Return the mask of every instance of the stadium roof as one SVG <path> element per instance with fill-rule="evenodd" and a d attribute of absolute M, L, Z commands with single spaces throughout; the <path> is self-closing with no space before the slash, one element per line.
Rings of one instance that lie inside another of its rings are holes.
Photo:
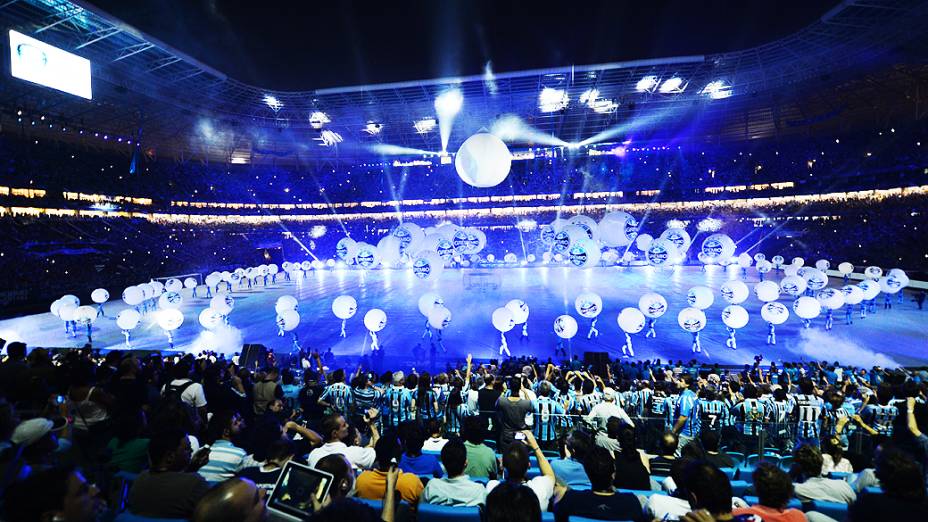
<path fill-rule="evenodd" d="M 47 115 L 61 127 L 82 128 L 134 140 L 141 134 L 144 145 L 160 153 L 249 162 L 269 158 L 275 161 L 362 160 L 380 155 L 371 147 L 381 143 L 415 151 L 440 151 L 439 128 L 427 132 L 413 126 L 416 121 L 435 117 L 434 98 L 449 88 L 461 89 L 465 105 L 455 122 L 447 149 L 452 151 L 473 132 L 491 127 L 505 115 L 514 115 L 536 134 L 521 132 L 515 142 L 526 145 L 555 141 L 566 143 L 622 139 L 635 133 L 676 132 L 697 128 L 705 135 L 748 138 L 775 134 L 785 118 L 806 122 L 843 108 L 839 101 L 827 99 L 831 91 L 854 83 L 854 97 L 867 88 L 878 94 L 867 76 L 877 71 L 898 81 L 923 80 L 928 2 L 917 0 L 844 1 L 801 31 L 768 44 L 735 52 L 533 70 L 293 92 L 272 91 L 238 81 L 82 2 L 58 0 L 13 0 L 0 5 L 0 17 L 9 27 L 89 59 L 93 64 L 95 100 L 88 101 L 16 81 L 5 81 L 0 89 L 7 118 L 18 108 Z M 539 107 L 539 95 L 545 87 L 567 106 Z M 320 139 L 324 130 L 336 133 L 342 142 L 325 147 Z M 674 76 L 686 88 L 660 92 Z M 901 60 L 916 65 L 910 69 L 885 71 Z M 580 99 L 595 88 L 599 105 Z M 658 81 L 641 92 L 641 79 L 652 76 Z M 311 121 L 312 113 L 324 113 L 328 122 Z M 821 102 L 808 107 L 810 92 Z M 723 94 L 712 97 L 713 81 Z"/>

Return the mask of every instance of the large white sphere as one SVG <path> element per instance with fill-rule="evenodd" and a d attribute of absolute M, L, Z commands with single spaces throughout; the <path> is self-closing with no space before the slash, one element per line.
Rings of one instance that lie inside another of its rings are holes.
<path fill-rule="evenodd" d="M 749 319 L 749 315 L 746 309 L 741 306 L 736 304 L 732 304 L 724 308 L 721 315 L 722 321 L 728 328 L 739 329 L 747 325 Z"/>
<path fill-rule="evenodd" d="M 384 329 L 387 321 L 387 315 L 383 310 L 375 308 L 370 310 L 365 314 L 363 322 L 367 329 L 372 332 L 378 332 Z"/>
<path fill-rule="evenodd" d="M 792 275 L 783 278 L 780 283 L 780 288 L 783 293 L 795 297 L 800 296 L 806 290 L 807 284 L 804 278 L 797 275 Z"/>
<path fill-rule="evenodd" d="M 503 182 L 508 175 L 511 167 L 512 157 L 507 146 L 500 138 L 488 133 L 480 133 L 470 136 L 460 147 L 455 157 L 455 168 L 461 180 L 469 185 L 479 188 L 487 188 L 496 186 Z"/>
<path fill-rule="evenodd" d="M 599 234 L 598 225 L 594 219 L 584 215 L 578 215 L 568 219 L 568 223 L 579 227 L 585 231 L 588 240 L 599 241 Z"/>
<path fill-rule="evenodd" d="M 97 315 L 97 309 L 92 306 L 88 305 L 82 305 L 76 309 L 75 313 L 74 320 L 84 324 L 90 324 L 96 321 Z"/>
<path fill-rule="evenodd" d="M 575 300 L 575 308 L 578 314 L 586 318 L 593 318 L 598 316 L 602 311 L 602 298 L 597 294 L 593 292 L 582 292 Z"/>
<path fill-rule="evenodd" d="M 797 267 L 798 268 L 804 266 L 805 262 L 803 258 L 801 257 L 794 257 L 791 263 L 792 265 Z"/>
<path fill-rule="evenodd" d="M 494 310 L 491 316 L 491 321 L 494 327 L 499 331 L 504 333 L 510 331 L 515 325 L 512 312 L 510 312 L 506 307 L 501 307 Z"/>
<path fill-rule="evenodd" d="M 740 267 L 745 268 L 750 267 L 753 263 L 753 259 L 748 253 L 743 253 L 738 256 L 738 263 Z"/>
<path fill-rule="evenodd" d="M 646 319 L 644 315 L 639 309 L 631 307 L 625 307 L 617 317 L 617 322 L 620 328 L 625 332 L 629 334 L 639 333 L 645 326 Z"/>
<path fill-rule="evenodd" d="M 444 302 L 440 295 L 434 292 L 425 292 L 418 300 L 418 308 L 421 314 L 427 318 L 428 318 L 433 309 L 438 306 L 443 306 Z"/>
<path fill-rule="evenodd" d="M 76 312 L 79 306 L 75 306 L 73 302 L 69 301 L 64 301 L 61 305 L 58 310 L 58 317 L 63 321 L 74 321 Z"/>
<path fill-rule="evenodd" d="M 376 247 L 367 243 L 357 243 L 357 253 L 355 257 L 355 261 L 358 266 L 362 268 L 369 269 L 375 268 L 380 262 L 380 255 Z"/>
<path fill-rule="evenodd" d="M 576 335 L 578 329 L 578 325 L 575 319 L 569 315 L 561 315 L 556 318 L 553 326 L 555 334 L 562 339 L 570 339 Z"/>
<path fill-rule="evenodd" d="M 819 315 L 821 311 L 821 304 L 815 297 L 803 296 L 796 299 L 793 303 L 793 311 L 799 317 L 803 319 L 813 319 Z"/>
<path fill-rule="evenodd" d="M 789 318 L 789 310 L 783 303 L 775 302 L 769 302 L 763 305 L 761 309 L 761 317 L 767 322 L 776 325 L 784 323 Z"/>
<path fill-rule="evenodd" d="M 854 285 L 846 285 L 841 288 L 841 290 L 845 296 L 845 300 L 846 304 L 851 305 L 855 305 L 860 303 L 864 298 L 864 293 L 862 289 L 858 286 Z"/>
<path fill-rule="evenodd" d="M 179 309 L 172 308 L 157 311 L 157 323 L 164 331 L 173 331 L 180 327 L 184 321 L 184 316 Z"/>
<path fill-rule="evenodd" d="M 94 290 L 91 294 L 91 298 L 93 302 L 99 304 L 104 303 L 109 300 L 109 292 L 105 289 L 99 288 Z"/>
<path fill-rule="evenodd" d="M 714 296 L 712 291 L 710 288 L 703 286 L 697 286 L 689 289 L 687 296 L 687 301 L 691 307 L 703 310 L 711 306 L 714 301 Z"/>
<path fill-rule="evenodd" d="M 705 328 L 707 320 L 704 311 L 692 307 L 688 307 L 681 310 L 678 314 L 678 323 L 681 328 L 686 331 L 692 333 L 698 332 Z"/>
<path fill-rule="evenodd" d="M 667 240 L 658 238 L 651 241 L 645 253 L 647 259 L 650 265 L 655 266 L 666 266 L 672 264 L 678 253 L 676 245 Z"/>
<path fill-rule="evenodd" d="M 340 259 L 344 260 L 353 259 L 357 252 L 357 242 L 348 237 L 343 237 L 336 243 L 336 256 Z"/>
<path fill-rule="evenodd" d="M 512 299 L 504 306 L 512 313 L 514 324 L 522 324 L 526 322 L 529 316 L 529 307 L 525 302 L 519 299 Z"/>
<path fill-rule="evenodd" d="M 879 279 L 879 283 L 881 292 L 889 294 L 896 294 L 903 289 L 902 281 L 894 275 L 888 275 Z"/>
<path fill-rule="evenodd" d="M 357 311 L 357 303 L 354 297 L 347 295 L 342 295 L 337 297 L 333 300 L 332 307 L 333 314 L 339 319 L 345 320 L 349 319 L 355 315 Z"/>
<path fill-rule="evenodd" d="M 755 285 L 754 290 L 755 295 L 761 302 L 768 302 L 775 301 L 780 295 L 780 286 L 775 282 L 767 280 L 769 281 L 762 281 Z"/>
<path fill-rule="evenodd" d="M 135 306 L 139 304 L 143 301 L 144 295 L 141 288 L 135 286 L 125 288 L 122 294 L 122 298 L 125 303 L 130 306 Z"/>
<path fill-rule="evenodd" d="M 869 300 L 876 298 L 880 292 L 880 286 L 878 282 L 870 280 L 866 280 L 861 282 L 856 285 L 862 290 L 864 295 L 864 299 Z"/>
<path fill-rule="evenodd" d="M 197 285 L 197 281 L 196 279 L 192 277 L 187 277 L 189 278 L 184 279 L 183 284 L 184 288 L 191 289 L 195 288 Z"/>
<path fill-rule="evenodd" d="M 599 224 L 599 230 L 600 238 L 604 245 L 611 247 L 619 247 L 628 245 L 637 237 L 638 222 L 634 217 L 625 212 L 618 211 L 608 213 L 604 215 Z"/>
<path fill-rule="evenodd" d="M 206 276 L 205 280 L 205 284 L 209 287 L 216 287 L 222 280 L 222 274 L 214 272 Z"/>
<path fill-rule="evenodd" d="M 296 310 L 290 309 L 281 312 L 276 318 L 276 322 L 279 327 L 285 331 L 292 331 L 299 325 L 300 321 L 299 313 Z"/>
<path fill-rule="evenodd" d="M 428 322 L 431 327 L 441 330 L 448 326 L 451 321 L 451 312 L 443 306 L 437 306 L 433 308 L 428 317 Z"/>
<path fill-rule="evenodd" d="M 651 292 L 641 296 L 638 303 L 638 308 L 646 317 L 654 319 L 658 318 L 665 314 L 667 310 L 667 301 L 662 295 Z"/>
<path fill-rule="evenodd" d="M 124 309 L 118 312 L 116 319 L 117 326 L 122 330 L 131 330 L 138 326 L 141 319 L 141 314 L 133 308 L 127 308 L 129 309 Z"/>
<path fill-rule="evenodd" d="M 674 244 L 682 255 L 689 249 L 691 242 L 691 237 L 683 228 L 668 228 L 660 235 L 660 239 L 666 240 Z"/>
<path fill-rule="evenodd" d="M 769 260 L 763 259 L 756 262 L 756 269 L 759 273 L 763 274 L 768 273 L 773 269 L 773 265 Z"/>
<path fill-rule="evenodd" d="M 830 267 L 831 266 L 829 261 L 825 259 L 818 259 L 815 264 L 815 268 L 821 271 L 827 271 Z"/>
<path fill-rule="evenodd" d="M 883 272 L 881 268 L 877 266 L 869 266 L 864 270 L 864 274 L 871 279 L 878 279 L 882 276 Z"/>
<path fill-rule="evenodd" d="M 65 303 L 60 299 L 58 299 L 53 302 L 50 306 L 50 311 L 55 317 L 59 317 L 59 311 L 60 307 Z"/>
<path fill-rule="evenodd" d="M 180 307 L 183 301 L 182 295 L 176 291 L 167 291 L 160 296 L 158 300 L 158 305 L 160 309 L 176 309 Z"/>
<path fill-rule="evenodd" d="M 822 306 L 834 310 L 841 308 L 845 303 L 845 295 L 840 289 L 830 288 L 825 288 L 817 292 L 816 298 Z"/>
<path fill-rule="evenodd" d="M 747 285 L 743 281 L 737 280 L 731 280 L 722 284 L 720 288 L 720 293 L 725 301 L 730 304 L 739 304 L 745 301 L 750 296 L 750 291 Z"/>
<path fill-rule="evenodd" d="M 846 275 L 853 273 L 854 269 L 854 265 L 848 262 L 843 262 L 838 265 L 838 270 L 841 274 Z"/>
<path fill-rule="evenodd" d="M 651 235 L 647 234 L 638 234 L 635 240 L 635 244 L 638 249 L 642 251 L 647 251 L 654 239 Z"/>
<path fill-rule="evenodd" d="M 228 315 L 234 309 L 234 298 L 229 295 L 215 295 L 210 302 L 210 308 L 212 308 L 222 315 Z"/>
<path fill-rule="evenodd" d="M 76 307 L 80 306 L 80 301 L 78 297 L 74 295 L 68 294 L 63 296 L 59 299 L 63 302 L 68 302 L 72 304 Z"/>
<path fill-rule="evenodd" d="M 601 251 L 597 243 L 593 240 L 584 238 L 571 246 L 568 251 L 568 258 L 571 264 L 580 268 L 589 268 L 595 266 L 599 263 L 601 256 Z"/>
<path fill-rule="evenodd" d="M 808 289 L 815 291 L 821 290 L 828 285 L 828 276 L 824 271 L 817 269 L 810 269 L 805 272 L 803 276 L 806 281 Z"/>
<path fill-rule="evenodd" d="M 212 330 L 222 323 L 222 314 L 219 314 L 217 310 L 209 307 L 205 308 L 199 313 L 198 320 L 202 327 L 208 330 Z"/>
<path fill-rule="evenodd" d="M 703 241 L 700 250 L 710 262 L 718 263 L 723 260 L 730 259 L 734 254 L 736 246 L 732 239 L 725 234 L 717 233 L 709 236 Z"/>
<path fill-rule="evenodd" d="M 275 305 L 275 310 L 277 315 L 286 310 L 298 310 L 298 300 L 294 296 L 290 295 L 283 295 L 278 298 Z"/>
<path fill-rule="evenodd" d="M 180 280 L 175 278 L 171 278 L 164 283 L 164 287 L 166 291 L 171 292 L 180 292 L 183 288 L 183 284 Z"/>

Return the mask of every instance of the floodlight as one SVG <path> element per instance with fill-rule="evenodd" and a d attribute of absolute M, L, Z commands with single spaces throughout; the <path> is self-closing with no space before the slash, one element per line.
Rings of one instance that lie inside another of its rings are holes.
<path fill-rule="evenodd" d="M 283 107 L 283 103 L 274 96 L 269 94 L 265 94 L 263 100 L 265 104 L 275 112 L 279 111 Z"/>
<path fill-rule="evenodd" d="M 697 225 L 697 229 L 701 232 L 715 232 L 719 230 L 722 226 L 723 222 L 716 218 L 712 218 L 711 217 L 700 220 Z"/>
<path fill-rule="evenodd" d="M 565 109 L 569 103 L 569 97 L 566 91 L 564 90 L 546 87 L 540 92 L 539 99 L 539 110 L 544 113 L 556 112 Z"/>
<path fill-rule="evenodd" d="M 671 228 L 685 228 L 686 224 L 686 223 L 680 220 L 676 219 L 672 219 L 667 221 L 666 226 L 668 229 Z"/>
<path fill-rule="evenodd" d="M 384 125 L 373 121 L 369 121 L 362 131 L 372 136 L 380 134 Z"/>
<path fill-rule="evenodd" d="M 454 88 L 445 91 L 435 99 L 434 105 L 439 118 L 454 117 L 460 110 L 463 103 L 463 95 L 459 89 Z"/>
<path fill-rule="evenodd" d="M 325 146 L 332 146 L 342 142 L 343 138 L 339 133 L 329 130 L 323 130 L 320 134 L 319 138 L 315 138 L 320 141 L 321 141 L 320 145 Z"/>
<path fill-rule="evenodd" d="M 437 123 L 434 118 L 429 117 L 418 120 L 414 122 L 414 127 L 417 133 L 421 134 L 425 134 L 431 132 L 436 127 Z"/>
<path fill-rule="evenodd" d="M 639 80 L 636 85 L 636 92 L 652 92 L 656 89 L 660 82 L 659 77 L 652 75 L 648 75 Z"/>
<path fill-rule="evenodd" d="M 674 76 L 662 82 L 659 88 L 659 93 L 667 94 L 682 93 L 688 85 L 681 77 Z"/>
<path fill-rule="evenodd" d="M 732 87 L 723 80 L 715 80 L 706 85 L 699 93 L 707 96 L 711 99 L 723 99 L 732 96 Z"/>
<path fill-rule="evenodd" d="M 592 88 L 584 92 L 581 96 L 579 102 L 586 105 L 595 112 L 602 114 L 608 114 L 616 111 L 618 105 L 615 101 L 608 99 L 603 99 L 599 98 L 599 93 L 598 89 Z"/>
<path fill-rule="evenodd" d="M 324 112 L 320 111 L 315 111 L 310 114 L 309 120 L 311 127 L 318 130 L 322 128 L 326 124 L 330 123 L 330 119 L 328 115 Z"/>

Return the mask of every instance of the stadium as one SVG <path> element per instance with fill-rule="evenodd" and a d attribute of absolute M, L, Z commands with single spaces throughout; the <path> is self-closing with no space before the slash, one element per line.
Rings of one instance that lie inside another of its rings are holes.
<path fill-rule="evenodd" d="M 560 17 L 503 2 L 409 2 L 406 10 L 336 2 L 310 14 L 293 6 L 249 7 L 211 3 L 14 0 L 0 5 L 7 49 L 0 91 L 0 380 L 4 520 L 326 520 L 330 517 L 443 520 L 724 520 L 746 516 L 764 520 L 866 520 L 925 507 L 926 422 L 928 257 L 928 2 L 916 0 L 827 1 L 795 6 L 592 3 Z M 71 494 L 86 497 L 82 513 L 68 509 Z M 599 514 L 587 507 L 609 491 Z M 49 483 L 56 500 L 43 506 Z"/>

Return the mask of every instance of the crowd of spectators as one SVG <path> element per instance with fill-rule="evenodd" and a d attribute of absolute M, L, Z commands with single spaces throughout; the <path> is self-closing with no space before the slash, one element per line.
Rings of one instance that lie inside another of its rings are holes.
<path fill-rule="evenodd" d="M 87 522 L 125 510 L 137 516 L 201 521 L 262 521 L 278 477 L 291 460 L 330 473 L 334 479 L 327 496 L 307 507 L 306 520 L 400 520 L 428 514 L 433 520 L 442 509 L 481 509 L 487 521 L 537 522 L 552 515 L 557 522 L 580 516 L 604 520 L 906 520 L 928 508 L 925 471 L 928 460 L 928 371 L 849 367 L 836 362 L 800 362 L 727 368 L 691 362 L 615 360 L 586 367 L 576 358 L 560 363 L 511 358 L 500 365 L 466 360 L 434 375 L 397 370 L 376 375 L 362 368 L 326 367 L 318 353 L 304 352 L 294 368 L 264 367 L 253 371 L 213 353 L 139 357 L 131 352 L 97 353 L 88 348 L 55 353 L 10 342 L 0 369 L 0 438 L 4 521 Z"/>

